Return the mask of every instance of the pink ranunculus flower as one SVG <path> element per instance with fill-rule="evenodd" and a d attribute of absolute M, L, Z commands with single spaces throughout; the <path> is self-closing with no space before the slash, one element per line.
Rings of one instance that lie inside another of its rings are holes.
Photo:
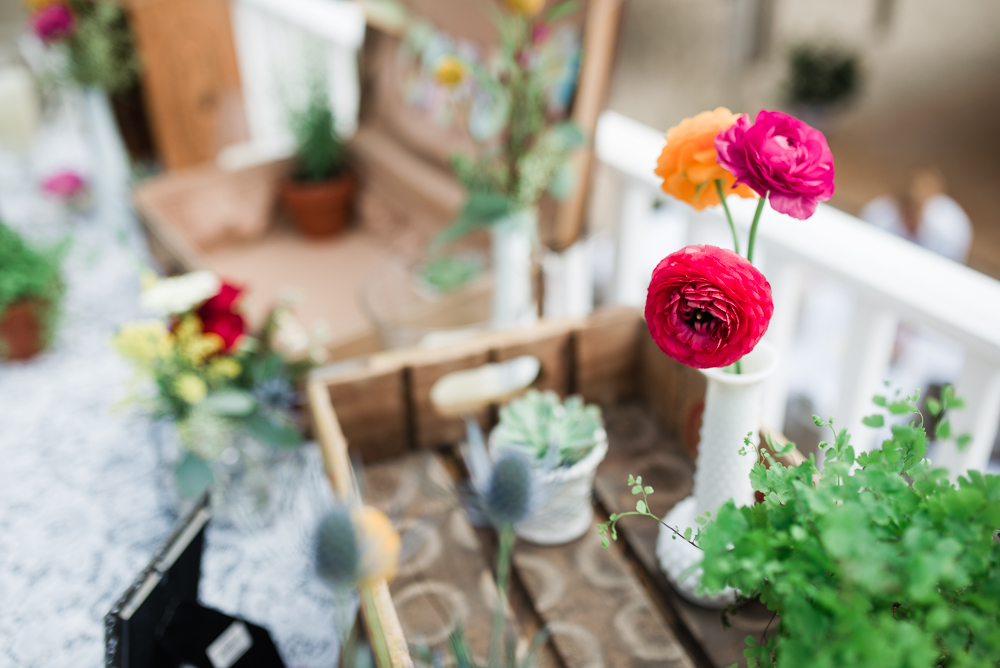
<path fill-rule="evenodd" d="M 739 360 L 753 349 L 767 330 L 773 311 L 770 285 L 763 275 L 745 259 L 730 250 L 705 245 L 686 247 L 664 258 L 654 270 L 647 294 L 645 316 L 648 328 L 655 342 L 667 356 L 688 366 L 699 368 L 725 367 Z"/>
<path fill-rule="evenodd" d="M 75 25 L 75 20 L 72 12 L 66 3 L 57 1 L 40 9 L 33 14 L 30 19 L 32 30 L 44 43 L 50 43 L 73 33 Z"/>
<path fill-rule="evenodd" d="M 736 177 L 736 183 L 745 184 L 762 196 L 768 193 L 771 206 L 774 210 L 802 220 L 812 217 L 818 203 L 829 200 L 833 194 L 835 173 L 833 157 L 823 134 L 800 120 L 781 112 L 761 110 L 752 124 L 745 113 L 728 129 L 719 133 L 715 140 L 719 164 Z"/>
<path fill-rule="evenodd" d="M 86 182 L 84 178 L 76 172 L 72 170 L 62 170 L 51 175 L 44 180 L 41 185 L 44 192 L 67 201 L 72 199 L 81 193 L 86 188 Z"/>

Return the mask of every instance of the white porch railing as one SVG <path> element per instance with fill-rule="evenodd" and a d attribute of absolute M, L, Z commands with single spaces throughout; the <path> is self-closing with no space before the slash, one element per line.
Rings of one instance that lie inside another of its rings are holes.
<path fill-rule="evenodd" d="M 835 278 L 855 292 L 857 304 L 844 357 L 836 418 L 865 440 L 860 418 L 875 411 L 870 400 L 880 389 L 888 371 L 899 322 L 926 327 L 953 339 L 966 348 L 964 369 L 955 382 L 956 392 L 966 400 L 966 408 L 951 416 L 955 433 L 971 433 L 974 441 L 961 453 L 951 444 L 939 448 L 934 463 L 948 467 L 954 475 L 970 469 L 986 470 L 1000 423 L 1000 282 L 898 238 L 832 207 L 821 204 L 813 218 L 803 222 L 765 208 L 757 239 L 766 261 L 763 269 L 772 286 L 775 310 L 767 336 L 780 350 L 788 350 L 794 338 L 805 275 L 818 274 Z M 665 134 L 608 110 L 599 121 L 595 141 L 598 159 L 616 170 L 623 180 L 613 298 L 617 303 L 643 305 L 650 269 L 633 260 L 644 253 L 644 223 L 656 203 L 666 199 L 653 172 Z M 764 423 L 783 426 L 788 392 L 786 375 L 779 373 L 765 392 Z M 746 232 L 753 215 L 754 202 L 733 197 L 729 203 L 738 225 Z M 688 234 L 697 233 L 698 224 L 691 224 Z M 722 218 L 717 211 L 706 215 Z"/>
<path fill-rule="evenodd" d="M 251 138 L 250 142 L 226 149 L 220 156 L 222 166 L 233 168 L 253 162 L 285 157 L 292 152 L 293 140 L 287 121 L 287 109 L 290 104 L 297 105 L 305 98 L 311 69 L 317 65 L 324 68 L 337 129 L 345 137 L 352 136 L 357 127 L 360 96 L 360 86 L 357 54 L 363 43 L 365 28 L 365 16 L 359 4 L 353 2 L 324 0 L 232 0 L 231 9 L 234 37 L 241 75 L 244 100 Z"/>

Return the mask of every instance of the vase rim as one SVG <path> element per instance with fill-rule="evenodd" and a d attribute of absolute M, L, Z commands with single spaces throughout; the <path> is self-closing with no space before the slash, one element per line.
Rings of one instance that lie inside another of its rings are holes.
<path fill-rule="evenodd" d="M 773 373 L 778 363 L 778 356 L 776 348 L 768 342 L 761 340 L 752 351 L 742 358 L 742 362 L 752 364 L 754 368 L 752 371 L 737 374 L 726 372 L 723 367 L 700 369 L 701 373 L 711 380 L 730 385 L 748 385 L 760 382 Z"/>

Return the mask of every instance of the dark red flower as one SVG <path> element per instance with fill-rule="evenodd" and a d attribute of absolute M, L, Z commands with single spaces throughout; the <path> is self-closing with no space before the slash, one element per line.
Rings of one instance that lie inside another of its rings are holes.
<path fill-rule="evenodd" d="M 713 246 L 688 246 L 664 258 L 655 268 L 648 290 L 645 313 L 648 328 L 654 340 L 663 352 L 674 360 L 695 368 L 725 367 L 740 359 L 754 348 L 766 331 L 773 311 L 770 285 L 762 274 L 745 259 L 732 251 Z"/>
<path fill-rule="evenodd" d="M 221 286 L 218 293 L 203 303 L 199 309 L 198 313 L 200 317 L 202 312 L 210 310 L 227 311 L 232 311 L 234 306 L 244 289 L 224 281 Z"/>
<path fill-rule="evenodd" d="M 219 335 L 225 344 L 222 352 L 227 352 L 237 345 L 245 332 L 246 326 L 244 318 L 234 310 L 237 302 L 243 290 L 227 282 L 223 282 L 217 294 L 206 301 L 199 307 L 196 313 L 202 322 L 202 329 L 204 333 L 213 333 Z"/>
<path fill-rule="evenodd" d="M 202 319 L 202 331 L 207 334 L 212 333 L 218 335 L 223 340 L 224 346 L 220 352 L 227 352 L 233 349 L 240 341 L 245 331 L 245 322 L 243 317 L 238 313 L 227 311 L 214 311 L 206 314 Z"/>

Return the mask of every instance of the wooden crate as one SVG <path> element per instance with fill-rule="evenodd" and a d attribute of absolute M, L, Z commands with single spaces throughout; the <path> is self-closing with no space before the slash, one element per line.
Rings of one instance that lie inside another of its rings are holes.
<path fill-rule="evenodd" d="M 657 489 L 650 506 L 660 517 L 691 492 L 693 467 L 690 454 L 695 447 L 706 382 L 699 372 L 669 360 L 654 346 L 639 311 L 613 308 L 585 319 L 545 323 L 530 329 L 489 334 L 442 349 L 384 352 L 315 370 L 308 383 L 310 404 L 332 486 L 345 498 L 359 493 L 348 456 L 348 448 L 367 463 L 362 482 L 367 501 L 396 514 L 404 527 L 423 521 L 438 528 L 435 546 L 426 548 L 442 558 L 421 557 L 427 568 L 404 567 L 404 576 L 383 593 L 384 612 L 395 648 L 405 648 L 404 636 L 419 636 L 411 617 L 426 619 L 441 602 L 414 611 L 414 597 L 477 598 L 474 589 L 489 590 L 490 539 L 468 530 L 453 472 L 461 470 L 449 449 L 464 436 L 462 421 L 437 414 L 429 401 L 430 386 L 445 373 L 532 353 L 542 362 L 537 387 L 578 394 L 603 407 L 610 446 L 595 483 L 598 516 L 632 509 L 634 502 L 625 479 L 632 472 Z M 724 629 L 719 612 L 696 607 L 678 596 L 660 572 L 655 558 L 656 524 L 634 516 L 620 523 L 621 542 L 602 551 L 595 531 L 564 547 L 538 547 L 519 542 L 515 550 L 516 589 L 526 596 L 529 609 L 514 617 L 521 629 L 532 629 L 545 622 L 554 631 L 552 660 L 569 668 L 602 665 L 726 666 L 742 662 L 743 638 L 761 634 L 771 617 L 761 605 L 749 604 L 731 616 L 732 629 Z M 488 607 L 465 605 L 463 621 L 474 651 L 482 649 L 489 622 Z M 394 668 L 406 666 L 411 659 L 400 650 L 394 657 Z M 495 406 L 478 417 L 487 428 L 495 419 Z"/>

